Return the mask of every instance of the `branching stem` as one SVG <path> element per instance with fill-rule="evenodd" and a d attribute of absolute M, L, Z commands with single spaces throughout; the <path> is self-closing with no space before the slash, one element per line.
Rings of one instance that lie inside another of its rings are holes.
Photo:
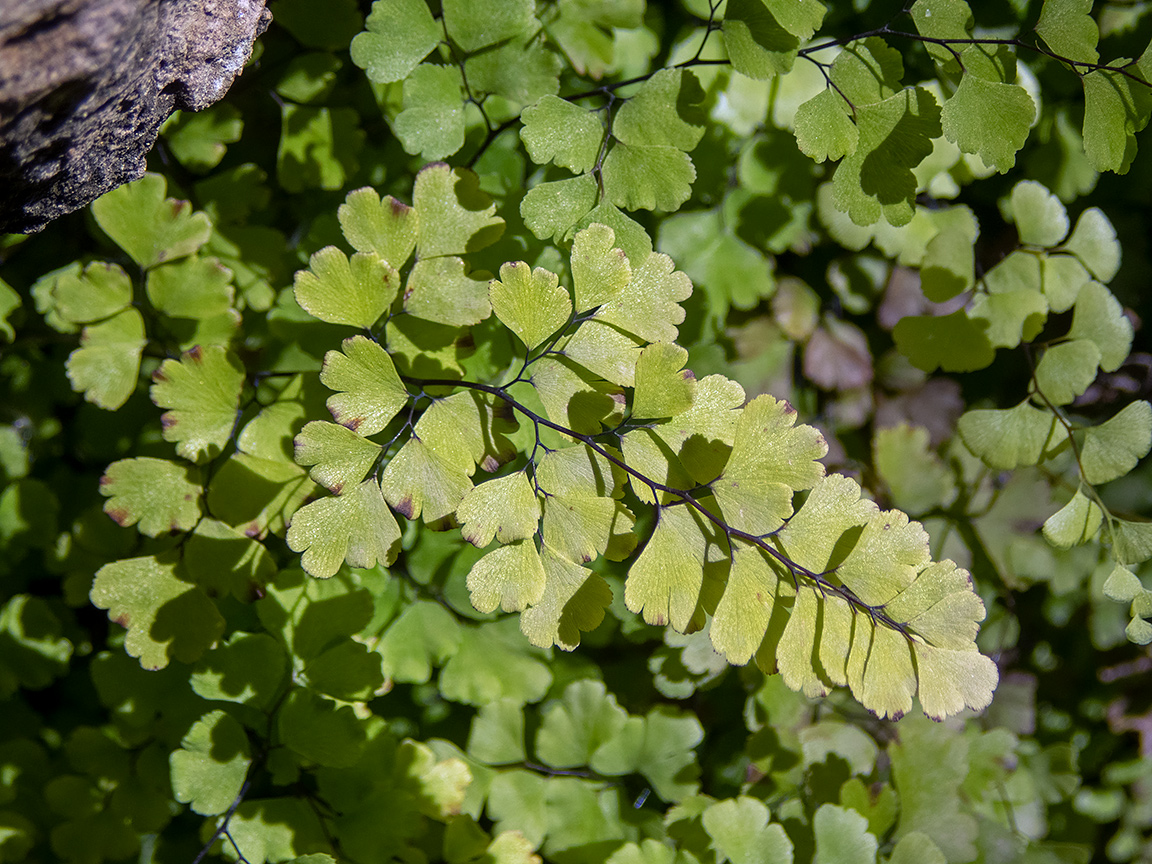
<path fill-rule="evenodd" d="M 676 502 L 690 507 L 724 532 L 729 539 L 736 538 L 760 549 L 786 569 L 798 590 L 800 578 L 808 580 L 820 591 L 834 594 L 844 599 L 854 608 L 868 615 L 874 623 L 879 622 L 900 632 L 907 638 L 912 638 L 905 623 L 896 621 L 886 614 L 882 607 L 867 604 L 849 588 L 827 578 L 833 572 L 816 573 L 795 562 L 768 541 L 770 535 L 760 536 L 731 527 L 724 519 L 708 509 L 690 491 L 672 487 L 647 476 L 631 466 L 589 435 L 577 432 L 538 414 L 507 393 L 505 387 L 458 379 L 429 379 L 400 376 L 405 383 L 417 387 L 458 387 L 485 393 L 501 400 L 531 421 L 537 429 L 542 426 L 583 444 L 615 466 L 651 489 L 655 499 L 657 491 L 673 496 Z"/>

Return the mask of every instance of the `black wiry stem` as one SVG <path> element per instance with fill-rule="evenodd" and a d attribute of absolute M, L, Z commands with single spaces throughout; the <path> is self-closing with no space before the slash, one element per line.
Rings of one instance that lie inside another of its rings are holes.
<path fill-rule="evenodd" d="M 829 573 L 816 573 L 798 564 L 767 541 L 766 536 L 755 535 L 729 526 L 723 518 L 711 512 L 688 490 L 675 488 L 648 477 L 628 464 L 590 436 L 568 428 L 536 413 L 507 393 L 504 387 L 457 379 L 429 379 L 400 376 L 405 383 L 417 387 L 444 387 L 463 388 L 485 393 L 500 399 L 530 420 L 536 427 L 543 426 L 583 444 L 614 465 L 652 490 L 666 493 L 712 522 L 730 538 L 734 537 L 758 548 L 775 560 L 789 572 L 798 590 L 800 577 L 811 581 L 818 589 L 841 597 L 854 608 L 867 614 L 873 622 L 880 622 L 900 632 L 907 638 L 911 639 L 905 623 L 894 620 L 881 607 L 867 604 L 845 585 L 835 583 L 826 578 Z"/>

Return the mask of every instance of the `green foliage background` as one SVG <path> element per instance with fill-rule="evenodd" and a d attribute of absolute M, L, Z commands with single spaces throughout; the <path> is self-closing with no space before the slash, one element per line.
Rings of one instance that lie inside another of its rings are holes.
<path fill-rule="evenodd" d="M 906 11 L 889 2 L 560 0 L 279 1 L 252 63 L 221 104 L 168 121 L 145 176 L 35 236 L 0 239 L 0 861 L 240 861 L 875 862 L 1152 861 L 1151 590 L 1150 367 L 1142 346 L 1152 162 L 1141 134 L 1152 111 L 1152 10 L 1143 3 L 919 0 Z"/>

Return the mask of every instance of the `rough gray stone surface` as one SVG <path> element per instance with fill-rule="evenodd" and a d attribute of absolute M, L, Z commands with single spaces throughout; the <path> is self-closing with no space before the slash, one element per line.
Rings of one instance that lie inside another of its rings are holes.
<path fill-rule="evenodd" d="M 54 218 L 82 207 L 105 192 L 141 176 L 162 122 L 175 110 L 198 111 L 219 100 L 250 58 L 253 43 L 272 19 L 262 0 L 0 0 L 0 232 L 36 232 Z"/>

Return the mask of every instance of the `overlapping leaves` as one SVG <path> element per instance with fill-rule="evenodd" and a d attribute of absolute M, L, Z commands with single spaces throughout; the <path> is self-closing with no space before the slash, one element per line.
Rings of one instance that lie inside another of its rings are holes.
<path fill-rule="evenodd" d="M 387 350 L 358 335 L 328 355 L 322 381 L 339 392 L 328 400 L 337 424 L 312 422 L 296 437 L 296 460 L 336 495 L 307 504 L 293 519 L 287 540 L 313 575 L 330 576 L 344 563 L 359 567 L 392 560 L 401 532 L 390 510 L 438 528 L 460 525 L 464 538 L 485 550 L 466 580 L 477 609 L 521 612 L 521 627 L 535 645 L 571 648 L 601 620 L 612 595 L 595 569 L 598 560 L 633 560 L 625 585 L 624 603 L 648 622 L 691 633 L 710 621 L 711 642 L 728 661 L 780 672 L 789 686 L 815 696 L 841 684 L 881 717 L 910 711 L 914 695 L 934 718 L 987 705 L 996 683 L 996 667 L 976 650 L 974 639 L 984 610 L 964 570 L 930 560 L 925 532 L 900 512 L 879 512 L 851 479 L 823 474 L 824 439 L 786 404 L 766 395 L 746 403 L 741 387 L 717 375 L 698 381 L 684 366 L 688 353 L 674 343 L 691 285 L 661 253 L 633 260 L 615 246 L 613 229 L 597 223 L 574 236 L 570 288 L 549 271 L 519 262 L 505 263 L 487 291 L 496 319 L 514 335 L 521 371 L 496 382 L 397 376 Z M 344 221 L 362 246 L 368 220 L 377 246 L 406 228 L 360 191 L 355 206 L 366 209 L 361 222 Z M 627 489 L 655 515 L 650 536 L 639 536 Z M 396 241 L 404 257 L 414 243 Z M 386 440 L 375 436 L 401 422 Z"/>

